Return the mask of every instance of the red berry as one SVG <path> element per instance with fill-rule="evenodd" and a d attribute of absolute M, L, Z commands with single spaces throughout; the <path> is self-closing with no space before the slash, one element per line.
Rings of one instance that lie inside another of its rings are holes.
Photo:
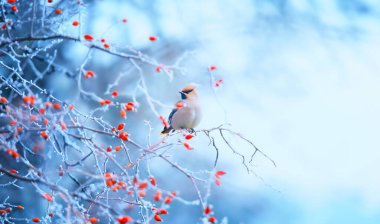
<path fill-rule="evenodd" d="M 140 190 L 142 191 L 139 191 L 139 196 L 141 197 L 145 197 L 146 196 L 146 192 L 144 190 Z"/>
<path fill-rule="evenodd" d="M 153 177 L 149 177 L 149 179 L 150 183 L 154 186 L 156 186 L 156 179 Z"/>
<path fill-rule="evenodd" d="M 156 201 L 160 201 L 161 200 L 161 196 L 162 194 L 160 190 L 157 190 L 154 196 L 154 200 Z"/>
<path fill-rule="evenodd" d="M 167 196 L 164 200 L 165 204 L 170 204 L 172 201 L 172 197 L 171 196 Z"/>
<path fill-rule="evenodd" d="M 94 224 L 92 223 L 97 223 L 98 221 L 98 219 L 94 217 L 92 217 L 89 219 L 90 223 Z"/>
<path fill-rule="evenodd" d="M 125 116 L 126 118 L 126 111 L 122 109 L 120 111 L 120 116 L 124 118 Z"/>
<path fill-rule="evenodd" d="M 190 134 L 186 134 L 188 135 L 185 135 L 185 139 L 188 140 L 192 139 L 193 137 L 194 136 Z"/>
<path fill-rule="evenodd" d="M 212 215 L 209 219 L 209 222 L 214 223 L 217 221 L 215 217 L 213 216 Z"/>
<path fill-rule="evenodd" d="M 45 131 L 41 131 L 43 132 L 40 132 L 40 136 L 44 138 L 46 140 L 50 137 L 48 135 Z"/>
<path fill-rule="evenodd" d="M 211 208 L 207 206 L 204 210 L 204 214 L 209 215 L 207 214 L 211 213 Z"/>
<path fill-rule="evenodd" d="M 127 132 L 122 132 L 119 134 L 119 138 L 125 141 L 128 141 L 128 136 L 129 136 Z"/>
<path fill-rule="evenodd" d="M 92 41 L 93 39 L 93 37 L 91 35 L 87 34 L 85 34 L 84 36 L 84 40 L 85 39 L 89 41 Z"/>
<path fill-rule="evenodd" d="M 161 209 L 156 213 L 161 214 L 168 214 L 167 210 L 163 209 Z"/>
<path fill-rule="evenodd" d="M 53 202 L 53 198 L 52 195 L 48 194 L 50 193 L 46 193 L 41 196 L 47 200 L 47 201 L 52 202 Z"/>
<path fill-rule="evenodd" d="M 225 173 L 227 172 L 223 171 L 220 170 L 216 172 L 215 175 L 218 179 L 220 176 L 227 174 Z"/>
<path fill-rule="evenodd" d="M 87 71 L 86 72 L 84 75 L 85 78 L 94 77 L 95 73 L 93 71 L 89 70 Z"/>
<path fill-rule="evenodd" d="M 215 182 L 216 185 L 220 186 L 221 184 L 221 183 L 220 179 L 216 179 Z"/>
<path fill-rule="evenodd" d="M 151 36 L 150 35 L 149 40 L 153 42 L 157 40 L 157 37 L 153 36 Z"/>
<path fill-rule="evenodd" d="M 140 184 L 138 188 L 140 189 L 143 189 L 147 188 L 148 184 L 147 182 L 143 182 L 141 183 Z"/>
<path fill-rule="evenodd" d="M 126 110 L 128 111 L 132 111 L 134 108 L 134 103 L 132 102 L 128 102 L 126 106 L 125 107 Z"/>
<path fill-rule="evenodd" d="M 45 108 L 40 108 L 39 111 L 40 114 L 45 114 Z"/>
<path fill-rule="evenodd" d="M 62 14 L 62 10 L 58 8 L 56 9 L 55 10 L 55 14 L 59 15 Z"/>
<path fill-rule="evenodd" d="M 209 70 L 213 71 L 216 70 L 217 67 L 213 65 L 209 67 Z"/>
<path fill-rule="evenodd" d="M 162 218 L 157 214 L 155 214 L 154 219 L 159 222 L 163 221 L 162 220 Z"/>
<path fill-rule="evenodd" d="M 120 123 L 117 127 L 118 130 L 122 130 L 123 129 L 125 125 L 122 123 Z"/>
<path fill-rule="evenodd" d="M 183 142 L 184 147 L 188 150 L 192 150 L 193 148 L 190 146 L 191 145 L 185 142 L 184 144 Z"/>
<path fill-rule="evenodd" d="M 129 216 L 121 216 L 117 218 L 117 220 L 119 223 L 120 224 L 125 224 L 129 222 L 131 222 L 134 220 Z"/>
<path fill-rule="evenodd" d="M 53 106 L 54 109 L 59 110 L 61 109 L 61 105 L 57 103 L 54 103 Z"/>
<path fill-rule="evenodd" d="M 5 97 L 1 97 L 0 100 L 0 102 L 4 104 L 8 102 L 6 98 Z"/>

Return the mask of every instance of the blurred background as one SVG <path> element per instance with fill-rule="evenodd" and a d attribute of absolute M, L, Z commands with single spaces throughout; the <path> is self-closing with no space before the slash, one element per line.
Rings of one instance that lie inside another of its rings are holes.
<path fill-rule="evenodd" d="M 188 74 L 176 76 L 174 82 L 168 82 L 167 78 L 152 72 L 152 81 L 171 88 L 170 93 L 163 93 L 168 97 L 184 84 L 192 81 L 200 83 L 204 104 L 207 108 L 201 128 L 209 128 L 228 121 L 237 130 L 252 140 L 278 164 L 276 169 L 264 159 L 257 159 L 255 170 L 258 177 L 247 173 L 240 160 L 223 146 L 218 166 L 227 172 L 221 187 L 213 189 L 214 207 L 217 217 L 227 216 L 230 223 L 287 223 L 291 224 L 356 223 L 380 223 L 380 180 L 377 173 L 380 167 L 379 163 L 380 87 L 380 65 L 378 61 L 380 41 L 380 2 L 375 0 L 270 0 L 176 1 L 163 1 L 98 1 L 88 10 L 86 27 L 93 33 L 103 34 L 104 28 L 123 17 L 129 19 L 126 26 L 112 29 L 106 37 L 121 45 L 125 44 L 143 49 L 164 63 L 168 63 L 188 52 L 182 63 L 188 70 Z M 215 76 L 223 79 L 223 85 L 216 90 L 226 112 L 226 119 L 223 110 L 210 90 L 207 73 L 199 70 L 210 65 L 217 65 Z M 195 223 L 193 216 L 187 212 L 188 207 L 179 207 L 181 218 L 168 223 Z M 159 39 L 153 46 L 146 38 L 155 34 Z M 251 150 L 237 139 L 234 144 L 242 150 Z M 202 150 L 212 150 L 207 148 L 199 148 L 192 159 L 199 160 Z M 113 62 L 111 58 L 103 60 L 104 67 Z M 167 103 L 175 101 L 174 95 Z M 162 93 L 162 88 L 158 87 L 158 94 Z"/>
<path fill-rule="evenodd" d="M 204 105 L 207 109 L 200 128 L 210 128 L 226 122 L 231 123 L 231 127 L 253 141 L 264 152 L 276 162 L 277 167 L 273 167 L 267 159 L 258 157 L 255 161 L 254 174 L 248 174 L 239 157 L 233 154 L 225 145 L 221 143 L 218 168 L 227 171 L 220 187 L 213 187 L 211 199 L 216 216 L 221 221 L 225 216 L 228 223 L 305 224 L 317 224 L 338 223 L 353 224 L 362 223 L 371 224 L 380 223 L 380 180 L 376 170 L 380 169 L 380 135 L 379 126 L 380 66 L 378 62 L 380 47 L 380 2 L 376 0 L 222 0 L 193 1 L 186 0 L 134 1 L 90 1 L 81 15 L 82 32 L 104 37 L 110 43 L 122 48 L 133 47 L 165 64 L 173 64 L 181 57 L 180 64 L 187 71 L 175 72 L 173 82 L 164 73 L 158 73 L 151 67 L 143 68 L 152 94 L 165 103 L 171 105 L 178 99 L 177 91 L 190 82 L 199 83 Z M 131 65 L 118 58 L 96 51 L 86 67 L 96 71 L 98 81 L 84 88 L 105 91 L 105 80 L 114 79 L 118 74 L 128 71 Z M 61 64 L 74 69 L 82 63 L 89 49 L 78 44 L 62 44 L 59 59 Z M 210 168 L 213 164 L 215 153 L 212 148 L 207 146 L 207 139 L 200 139 L 202 147 L 196 147 L 192 154 L 187 154 L 180 159 L 193 166 L 200 164 Z M 202 212 L 187 205 L 179 205 L 172 208 L 168 223 L 196 223 Z M 53 76 L 46 84 L 57 97 L 69 99 L 75 95 L 70 78 L 63 76 Z M 131 75 L 121 80 L 118 91 L 127 98 L 136 81 Z M 222 85 L 216 89 L 216 96 L 211 89 L 207 69 L 211 65 L 217 66 L 213 76 L 223 79 Z M 140 128 L 144 118 L 153 115 L 143 101 L 134 121 Z M 232 138 L 231 143 L 242 152 L 252 149 L 241 140 Z M 76 34 L 78 29 L 69 25 L 61 27 L 61 32 Z M 159 120 L 152 123 L 155 133 L 161 128 Z M 147 39 L 152 34 L 159 39 L 153 43 Z M 168 114 L 170 109 L 160 108 L 159 113 Z M 140 139 L 144 138 L 147 132 L 142 129 Z M 129 20 L 126 24 L 120 23 L 121 18 Z M 86 105 L 79 105 L 80 109 L 85 109 Z"/>

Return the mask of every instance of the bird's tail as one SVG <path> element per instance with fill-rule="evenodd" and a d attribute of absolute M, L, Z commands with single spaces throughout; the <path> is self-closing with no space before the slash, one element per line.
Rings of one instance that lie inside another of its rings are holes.
<path fill-rule="evenodd" d="M 172 130 L 174 129 L 170 126 L 168 127 L 165 126 L 162 132 L 161 131 L 161 135 L 166 135 Z"/>

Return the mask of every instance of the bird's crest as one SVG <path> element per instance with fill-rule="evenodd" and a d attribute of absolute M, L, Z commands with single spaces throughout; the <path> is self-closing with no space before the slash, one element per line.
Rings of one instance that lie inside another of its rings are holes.
<path fill-rule="evenodd" d="M 198 85 L 194 83 L 188 85 L 182 89 L 182 92 L 187 93 L 188 93 L 192 91 L 197 88 Z"/>

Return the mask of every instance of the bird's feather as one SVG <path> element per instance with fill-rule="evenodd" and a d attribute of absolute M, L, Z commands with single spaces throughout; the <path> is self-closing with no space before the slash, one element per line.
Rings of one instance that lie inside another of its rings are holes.
<path fill-rule="evenodd" d="M 179 110 L 176 108 L 172 110 L 168 118 L 169 124 L 170 126 L 172 123 L 172 121 L 173 115 Z"/>

